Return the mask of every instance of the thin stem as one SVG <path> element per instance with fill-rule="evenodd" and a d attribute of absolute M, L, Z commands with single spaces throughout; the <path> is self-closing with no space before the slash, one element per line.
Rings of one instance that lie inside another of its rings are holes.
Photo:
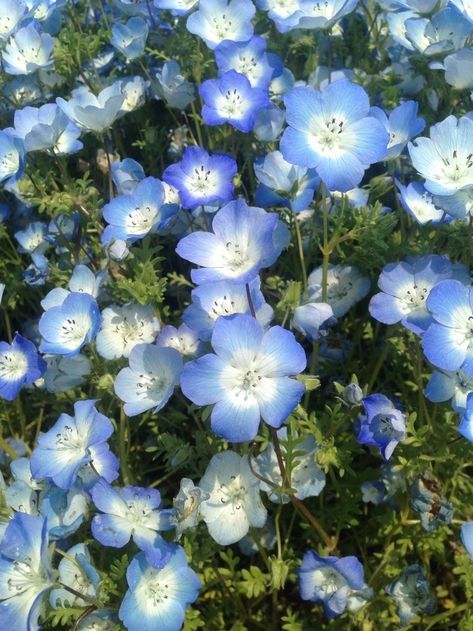
<path fill-rule="evenodd" d="M 126 447 L 127 443 L 126 435 L 127 425 L 126 416 L 122 408 L 120 411 L 119 428 L 119 434 L 118 439 L 119 443 L 118 447 L 120 456 L 120 464 L 122 475 L 123 480 L 125 484 L 129 483 L 128 455 Z"/>
<path fill-rule="evenodd" d="M 296 213 L 292 211 L 293 220 L 297 246 L 301 270 L 303 287 L 306 291 L 308 283 L 307 278 L 307 273 L 304 256 L 303 247 L 302 237 L 299 224 Z"/>
<path fill-rule="evenodd" d="M 246 290 L 246 293 L 249 306 L 251 315 L 255 318 L 256 318 L 256 313 L 254 305 L 252 299 L 249 285 L 247 282 L 245 286 Z"/>

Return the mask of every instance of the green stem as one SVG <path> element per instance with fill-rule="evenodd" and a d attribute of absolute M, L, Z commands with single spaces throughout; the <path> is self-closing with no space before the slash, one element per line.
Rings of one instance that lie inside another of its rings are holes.
<path fill-rule="evenodd" d="M 302 277 L 303 287 L 306 291 L 308 283 L 307 278 L 307 273 L 304 256 L 303 247 L 302 237 L 299 224 L 296 213 L 292 210 L 292 216 L 293 220 L 299 259 L 300 263 Z"/>
<path fill-rule="evenodd" d="M 119 434 L 118 438 L 119 444 L 118 446 L 120 458 L 120 465 L 122 474 L 123 482 L 126 484 L 128 484 L 130 480 L 128 465 L 127 440 L 126 434 L 127 432 L 127 421 L 126 416 L 122 408 L 120 411 L 119 428 Z"/>

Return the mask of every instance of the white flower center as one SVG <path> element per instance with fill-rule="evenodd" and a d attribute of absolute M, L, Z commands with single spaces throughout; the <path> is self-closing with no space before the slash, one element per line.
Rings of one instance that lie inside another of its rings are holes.
<path fill-rule="evenodd" d="M 196 167 L 187 182 L 187 187 L 195 194 L 205 195 L 214 194 L 218 189 L 219 180 L 217 174 L 208 169 L 203 165 Z"/>
<path fill-rule="evenodd" d="M 19 166 L 19 154 L 14 151 L 8 151 L 2 155 L 0 162 L 0 169 L 3 173 L 8 174 L 12 173 L 18 170 Z"/>
<path fill-rule="evenodd" d="M 148 373 L 139 375 L 140 380 L 137 384 L 136 389 L 136 395 L 140 398 L 147 398 L 153 400 L 159 400 L 164 394 L 169 386 L 168 380 L 164 377 L 159 377 L 150 372 Z"/>
<path fill-rule="evenodd" d="M 154 514 L 148 503 L 151 498 L 149 495 L 145 498 L 135 495 L 133 499 L 127 503 L 127 509 L 124 517 L 135 527 L 151 527 L 155 525 Z M 149 522 L 151 517 L 151 523 Z"/>
<path fill-rule="evenodd" d="M 238 475 L 231 475 L 228 484 L 221 483 L 216 492 L 216 500 L 222 504 L 228 505 L 232 505 L 232 511 L 236 511 L 241 509 L 243 505 L 244 499 L 247 493 L 246 489 L 240 476 Z"/>
<path fill-rule="evenodd" d="M 313 577 L 313 581 L 318 593 L 322 592 L 329 596 L 335 593 L 346 584 L 346 582 L 342 575 L 334 569 L 329 567 L 326 567 L 315 570 Z"/>
<path fill-rule="evenodd" d="M 213 301 L 209 315 L 214 321 L 220 316 L 227 316 L 239 312 L 239 304 L 237 307 L 234 299 L 230 296 L 225 295 L 218 300 Z"/>
<path fill-rule="evenodd" d="M 218 39 L 222 40 L 227 39 L 227 35 L 231 34 L 232 27 L 233 21 L 225 14 L 220 14 L 222 15 L 212 17 L 213 27 L 214 31 Z"/>
<path fill-rule="evenodd" d="M 132 234 L 141 234 L 149 231 L 152 227 L 157 214 L 156 208 L 147 205 L 145 206 L 137 206 L 133 211 L 129 213 L 126 222 L 128 231 Z"/>
<path fill-rule="evenodd" d="M 43 572 L 34 570 L 32 567 L 32 561 L 31 557 L 25 557 L 25 559 L 21 561 L 17 560 L 13 562 L 10 571 L 11 575 L 7 581 L 7 587 L 10 597 L 21 594 L 30 589 L 41 590 L 47 581 L 47 575 Z"/>
<path fill-rule="evenodd" d="M 443 164 L 438 163 L 440 174 L 435 178 L 438 180 L 445 180 L 457 183 L 465 179 L 470 182 L 473 175 L 473 171 L 469 171 L 473 166 L 473 153 L 467 153 L 464 151 L 455 149 L 450 157 L 441 158 L 441 163 Z"/>
<path fill-rule="evenodd" d="M 77 431 L 77 428 L 69 425 L 65 425 L 63 431 L 56 433 L 56 446 L 58 451 L 69 451 L 78 452 L 79 456 L 85 454 L 87 445 L 87 436 L 80 437 Z"/>
<path fill-rule="evenodd" d="M 414 283 L 404 290 L 404 294 L 401 298 L 401 308 L 405 313 L 409 313 L 414 310 L 421 308 L 425 308 L 425 302 L 432 288 L 432 285 Z"/>
<path fill-rule="evenodd" d="M 324 125 L 316 124 L 312 133 L 314 141 L 318 148 L 324 153 L 333 157 L 344 152 L 343 144 L 345 127 L 345 121 L 333 117 L 325 121 Z"/>
<path fill-rule="evenodd" d="M 59 332 L 60 341 L 65 344 L 74 345 L 82 342 L 86 336 L 90 328 L 91 324 L 90 318 L 86 315 L 79 315 L 79 316 L 68 318 L 64 321 Z"/>
<path fill-rule="evenodd" d="M 224 101 L 222 101 L 221 109 L 224 114 L 229 117 L 233 118 L 242 117 L 245 110 L 243 98 L 236 88 L 230 89 L 224 94 Z"/>
<path fill-rule="evenodd" d="M 26 355 L 20 351 L 11 349 L 0 354 L 0 378 L 10 381 L 15 381 L 21 378 L 26 374 L 28 367 L 28 361 Z"/>

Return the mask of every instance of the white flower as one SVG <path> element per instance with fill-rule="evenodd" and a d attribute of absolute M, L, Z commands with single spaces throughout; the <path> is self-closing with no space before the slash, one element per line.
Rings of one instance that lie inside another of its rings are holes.
<path fill-rule="evenodd" d="M 96 339 L 97 352 L 106 359 L 114 359 L 120 357 L 128 357 L 135 345 L 141 343 L 152 343 L 160 329 L 160 325 L 151 306 L 130 303 L 122 306 L 114 305 L 106 308 L 102 313 L 102 324 Z"/>

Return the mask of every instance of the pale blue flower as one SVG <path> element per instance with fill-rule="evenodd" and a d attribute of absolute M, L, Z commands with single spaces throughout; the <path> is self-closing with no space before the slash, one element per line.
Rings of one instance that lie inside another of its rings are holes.
<path fill-rule="evenodd" d="M 143 55 L 149 30 L 148 25 L 145 20 L 140 17 L 132 17 L 125 23 L 115 23 L 112 27 L 112 33 L 111 44 L 125 56 L 129 60 L 135 59 Z"/>
<path fill-rule="evenodd" d="M 96 96 L 85 86 L 78 88 L 72 92 L 70 101 L 66 101 L 59 97 L 55 100 L 66 116 L 82 129 L 89 131 L 95 131 L 101 133 L 110 126 L 116 118 L 125 98 L 120 84 L 117 82 L 105 88 Z"/>
<path fill-rule="evenodd" d="M 41 68 L 50 68 L 53 64 L 52 54 L 54 47 L 54 40 L 49 34 L 40 32 L 33 21 L 25 27 L 19 29 L 15 34 L 11 36 L 2 54 L 3 68 L 6 73 L 14 75 L 26 75 L 34 72 Z"/>
<path fill-rule="evenodd" d="M 253 25 L 251 20 L 256 10 L 251 0 L 200 0 L 198 10 L 190 15 L 186 24 L 188 31 L 201 37 L 210 49 L 214 49 L 222 40 L 241 41 L 248 41 L 253 34 Z"/>
<path fill-rule="evenodd" d="M 436 600 L 428 582 L 422 566 L 416 564 L 408 566 L 397 579 L 388 585 L 385 590 L 390 597 L 393 598 L 397 605 L 397 612 L 402 626 L 410 624 L 413 619 L 417 616 L 425 614 L 430 615 L 434 613 L 436 609 Z"/>
<path fill-rule="evenodd" d="M 162 69 L 157 71 L 155 75 L 156 81 L 151 82 L 156 94 L 156 98 L 162 98 L 169 106 L 177 109 L 184 110 L 195 98 L 195 89 L 193 84 L 185 79 L 181 72 L 180 64 L 175 60 L 171 60 L 163 65 Z"/>
<path fill-rule="evenodd" d="M 74 591 L 84 595 L 85 599 L 78 596 L 72 593 L 65 588 L 57 588 L 52 590 L 49 597 L 50 604 L 55 609 L 59 607 L 63 608 L 67 606 L 76 607 L 85 607 L 89 605 L 91 600 L 95 599 L 97 595 L 97 591 L 100 581 L 99 575 L 91 563 L 91 557 L 87 547 L 84 543 L 80 543 L 73 546 L 66 551 L 68 556 L 61 559 L 58 566 L 59 576 L 59 582 L 73 589 Z"/>

